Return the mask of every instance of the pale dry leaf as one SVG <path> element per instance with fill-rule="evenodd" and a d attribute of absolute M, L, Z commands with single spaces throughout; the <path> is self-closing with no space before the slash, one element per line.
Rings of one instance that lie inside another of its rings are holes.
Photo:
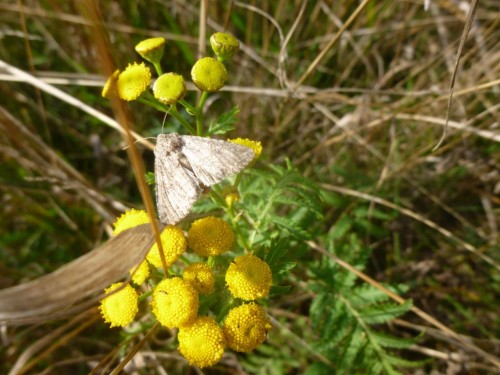
<path fill-rule="evenodd" d="M 97 296 L 95 294 L 117 281 L 129 275 L 129 271 L 141 262 L 152 245 L 154 240 L 150 224 L 144 224 L 125 231 L 88 253 L 67 264 L 53 272 L 26 283 L 0 290 L 0 323 L 9 325 L 27 323 L 37 323 L 70 315 L 89 307 L 103 297 L 103 293 Z"/>

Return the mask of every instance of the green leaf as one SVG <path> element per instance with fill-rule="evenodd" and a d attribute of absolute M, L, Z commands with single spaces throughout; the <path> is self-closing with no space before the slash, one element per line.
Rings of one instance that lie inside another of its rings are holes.
<path fill-rule="evenodd" d="M 401 304 L 388 303 L 371 308 L 361 314 L 361 318 L 368 324 L 378 324 L 385 323 L 407 312 L 412 306 L 412 301 L 408 299 L 405 303 Z"/>
<path fill-rule="evenodd" d="M 275 216 L 270 216 L 270 220 L 275 224 L 284 229 L 294 236 L 299 239 L 305 240 L 310 238 L 309 233 L 293 221 L 286 218 Z"/>
<path fill-rule="evenodd" d="M 145 180 L 147 185 L 151 185 L 150 186 L 155 184 L 155 174 L 152 172 L 147 172 L 145 175 Z"/>
<path fill-rule="evenodd" d="M 240 111 L 238 106 L 234 106 L 229 112 L 224 113 L 218 117 L 216 121 L 210 123 L 208 131 L 208 135 L 219 134 L 224 134 L 235 129 L 234 125 L 238 120 L 238 116 Z"/>
<path fill-rule="evenodd" d="M 407 348 L 420 340 L 419 336 L 411 338 L 402 338 L 389 335 L 380 332 L 372 331 L 371 334 L 372 338 L 376 340 L 380 346 L 388 348 L 392 348 L 401 349 Z"/>

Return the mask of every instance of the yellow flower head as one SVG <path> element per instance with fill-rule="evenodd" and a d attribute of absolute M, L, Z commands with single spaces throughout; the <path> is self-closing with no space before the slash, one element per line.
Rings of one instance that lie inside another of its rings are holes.
<path fill-rule="evenodd" d="M 201 294 L 211 294 L 214 290 L 215 277 L 211 269 L 207 264 L 203 263 L 193 263 L 184 270 L 183 275 L 183 279 L 190 282 L 197 291 Z"/>
<path fill-rule="evenodd" d="M 123 231 L 139 225 L 145 224 L 150 222 L 149 217 L 146 211 L 142 210 L 130 209 L 120 216 L 113 225 L 114 225 L 113 235 L 117 235 Z"/>
<path fill-rule="evenodd" d="M 267 333 L 271 328 L 270 320 L 267 316 L 263 307 L 252 302 L 252 303 L 242 305 L 238 307 L 231 309 L 224 322 L 223 330 L 228 347 L 239 352 L 249 352 L 253 350 L 265 340 Z"/>
<path fill-rule="evenodd" d="M 258 159 L 262 152 L 262 145 L 260 141 L 254 141 L 247 138 L 237 138 L 235 139 L 228 139 L 227 141 L 237 144 L 239 144 L 249 148 L 253 150 L 255 155 L 252 162 L 249 164 L 253 164 Z"/>
<path fill-rule="evenodd" d="M 267 296 L 271 287 L 272 281 L 272 273 L 268 264 L 259 258 L 253 255 L 244 255 L 236 258 L 230 265 L 226 273 L 225 279 L 228 288 L 234 297 L 243 299 L 244 300 L 254 300 L 258 298 L 262 298 Z"/>
<path fill-rule="evenodd" d="M 117 80 L 120 73 L 120 71 L 119 70 L 115 70 L 115 71 L 107 80 L 102 90 L 101 96 L 110 99 L 115 93 Z"/>
<path fill-rule="evenodd" d="M 204 256 L 211 256 L 220 255 L 231 248 L 234 241 L 234 235 L 229 224 L 223 220 L 214 216 L 210 216 L 194 221 L 191 226 L 188 232 L 188 242 L 189 246 L 197 255 Z"/>
<path fill-rule="evenodd" d="M 141 285 L 148 278 L 150 274 L 150 270 L 148 262 L 145 260 L 141 262 L 141 264 L 137 267 L 139 268 L 135 267 L 129 271 L 132 276 L 132 279 L 133 283 L 137 285 Z"/>
<path fill-rule="evenodd" d="M 196 86 L 202 91 L 213 92 L 220 90 L 224 85 L 227 78 L 227 72 L 223 63 L 211 57 L 206 57 L 197 61 L 194 65 L 191 71 L 191 77 Z"/>
<path fill-rule="evenodd" d="M 239 42 L 235 37 L 230 34 L 221 32 L 216 32 L 211 36 L 210 41 L 211 46 L 214 52 L 221 61 L 223 61 L 231 57 L 238 52 L 240 46 Z"/>
<path fill-rule="evenodd" d="M 225 201 L 228 207 L 232 207 L 232 205 L 240 200 L 240 196 L 238 192 L 229 192 L 231 193 L 226 194 L 224 198 L 225 198 Z"/>
<path fill-rule="evenodd" d="M 163 280 L 157 285 L 153 292 L 153 298 L 151 304 L 153 312 L 159 322 L 164 326 L 170 328 L 180 327 L 184 325 L 192 323 L 195 319 L 197 315 L 199 305 L 198 294 L 192 285 L 188 282 L 179 277 L 175 277 Z"/>
<path fill-rule="evenodd" d="M 142 41 L 135 46 L 135 50 L 146 60 L 154 64 L 158 63 L 161 59 L 163 55 L 164 50 L 165 40 L 163 37 L 153 37 L 155 38 L 150 38 Z"/>
<path fill-rule="evenodd" d="M 110 323 L 110 327 L 124 327 L 132 322 L 138 311 L 138 293 L 128 284 L 118 291 L 101 300 L 100 305 L 100 310 L 105 322 Z M 105 293 L 108 294 L 120 287 L 123 283 L 116 283 L 105 289 Z"/>
<path fill-rule="evenodd" d="M 180 228 L 172 225 L 167 225 L 160 236 L 167 266 L 169 266 L 173 264 L 187 248 L 187 242 L 183 232 Z M 149 251 L 146 258 L 150 263 L 156 267 L 161 267 L 161 259 L 158 247 L 159 246 L 155 243 Z"/>
<path fill-rule="evenodd" d="M 184 79 L 181 75 L 174 73 L 167 73 L 160 76 L 155 82 L 153 89 L 154 95 L 156 99 L 165 104 L 173 104 L 183 98 L 186 92 L 186 85 Z"/>
<path fill-rule="evenodd" d="M 128 65 L 126 69 L 119 75 L 117 82 L 118 93 L 121 99 L 128 101 L 136 100 L 149 86 L 151 81 L 151 73 L 148 67 L 143 63 L 138 64 L 134 63 Z"/>
<path fill-rule="evenodd" d="M 178 335 L 179 346 L 179 350 L 184 357 L 189 361 L 189 364 L 202 368 L 214 365 L 220 360 L 224 352 L 225 346 L 225 341 L 222 329 L 212 317 L 198 317 L 192 324 L 180 327 Z"/>

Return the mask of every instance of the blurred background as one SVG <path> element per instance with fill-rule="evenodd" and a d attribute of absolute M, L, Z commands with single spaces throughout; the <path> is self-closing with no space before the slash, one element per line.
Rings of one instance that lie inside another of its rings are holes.
<path fill-rule="evenodd" d="M 312 232 L 323 234 L 322 243 L 342 242 L 343 236 L 354 235 L 361 248 L 369 248 L 364 271 L 379 282 L 409 287 L 404 297 L 490 354 L 498 354 L 498 266 L 492 258 L 498 257 L 500 66 L 500 11 L 497 0 L 481 1 L 477 8 L 456 75 L 455 90 L 446 137 L 439 149 L 432 151 L 441 137 L 446 119 L 450 83 L 457 57 L 457 53 L 471 3 L 455 0 L 401 1 L 205 1 L 163 0 L 149 1 L 124 0 L 96 2 L 113 61 L 120 70 L 140 58 L 133 49 L 138 42 L 151 36 L 163 36 L 167 41 L 162 70 L 178 72 L 189 80 L 191 67 L 200 56 L 211 55 L 207 40 L 214 31 L 229 31 L 241 41 L 241 51 L 227 63 L 228 86 L 208 98 L 207 120 L 236 105 L 240 108 L 239 122 L 231 135 L 260 140 L 265 148 L 259 165 L 291 163 L 322 189 L 324 218 L 310 224 Z M 0 67 L 0 288 L 5 288 L 45 275 L 94 248 L 109 238 L 111 222 L 127 207 L 143 207 L 121 133 L 75 103 L 69 103 L 29 84 L 22 76 Z M 102 113 L 113 117 L 109 101 L 101 97 L 105 66 L 86 12 L 87 1 L 0 1 L 0 61 L 28 73 Z M 314 348 L 315 329 L 309 327 L 309 309 L 315 294 L 300 284 L 307 283 L 309 265 L 323 261 L 321 254 L 308 250 L 290 278 L 294 291 L 270 303 L 270 311 L 281 322 L 283 330 L 275 330 L 260 353 L 235 357 L 207 373 L 247 373 L 300 374 L 316 360 L 322 348 Z M 422 336 L 418 343 L 398 355 L 404 358 L 425 361 L 416 368 L 400 370 L 404 373 L 462 374 L 495 372 L 494 365 L 444 337 L 413 314 L 407 315 L 383 329 L 403 335 Z M 109 331 L 100 322 L 42 360 L 35 368 L 42 373 L 88 373 L 87 363 L 98 360 L 120 342 L 120 331 Z M 26 346 L 61 325 L 61 321 L 33 327 L 17 327 L 2 331 L 0 373 L 6 373 Z M 144 137 L 154 137 L 162 131 L 164 115 L 133 101 L 127 105 L 134 130 Z M 138 145 L 148 171 L 153 171 L 153 151 Z M 288 339 L 289 333 L 307 341 L 312 349 L 303 351 L 300 342 Z M 162 373 L 146 366 L 137 373 Z M 192 86 L 187 98 L 193 101 L 197 94 Z M 176 123 L 167 121 L 166 130 L 176 130 Z M 371 373 L 358 369 L 351 373 Z"/>

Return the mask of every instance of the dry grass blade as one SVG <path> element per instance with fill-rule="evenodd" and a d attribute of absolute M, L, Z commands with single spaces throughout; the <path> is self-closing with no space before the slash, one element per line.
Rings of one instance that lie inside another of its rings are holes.
<path fill-rule="evenodd" d="M 116 281 L 126 276 L 131 269 L 142 261 L 153 243 L 153 237 L 150 224 L 139 226 L 126 231 L 115 237 L 97 248 L 55 271 L 32 281 L 9 288 L 0 291 L 0 322 L 7 324 L 13 324 L 39 322 L 61 317 L 71 314 L 96 300 L 88 301 L 89 297 Z"/>
<path fill-rule="evenodd" d="M 76 98 L 34 76 L 23 71 L 9 64 L 4 61 L 0 60 L 0 68 L 4 70 L 13 77 L 15 77 L 23 81 L 28 83 L 36 88 L 45 92 L 83 111 L 101 121 L 107 125 L 124 134 L 123 128 L 113 119 L 98 111 Z M 136 133 L 132 132 L 134 138 L 147 147 L 152 150 L 155 146 Z"/>
<path fill-rule="evenodd" d="M 322 186 L 325 190 L 329 190 L 371 201 L 396 210 L 403 214 L 412 218 L 436 230 L 444 236 L 457 243 L 465 249 L 471 252 L 498 270 L 500 270 L 500 266 L 494 259 L 482 253 L 476 248 L 469 243 L 456 236 L 451 232 L 428 219 L 408 209 L 396 205 L 383 199 L 367 194 L 349 189 L 344 188 L 327 184 L 323 184 Z"/>
<path fill-rule="evenodd" d="M 433 149 L 433 151 L 440 147 L 444 140 L 446 136 L 447 128 L 449 120 L 454 89 L 455 84 L 456 76 L 464 45 L 471 28 L 475 13 L 477 8 L 478 0 L 473 0 L 471 4 L 467 15 L 465 27 L 462 34 L 453 71 L 450 84 L 448 101 L 446 115 L 446 120 L 441 138 L 437 144 Z"/>

